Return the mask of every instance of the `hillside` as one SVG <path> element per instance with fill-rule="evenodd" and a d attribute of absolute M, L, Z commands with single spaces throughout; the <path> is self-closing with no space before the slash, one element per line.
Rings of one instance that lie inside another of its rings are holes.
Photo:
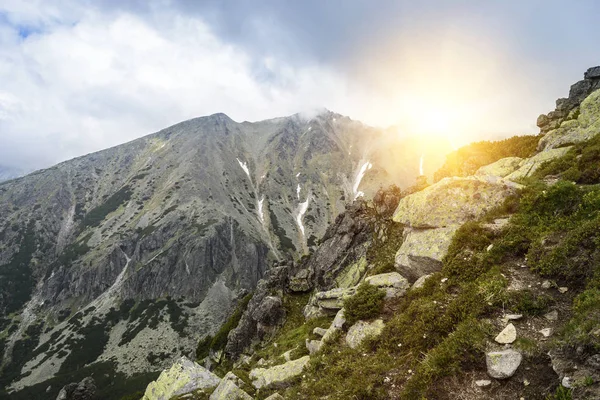
<path fill-rule="evenodd" d="M 200 365 L 181 360 L 146 389 L 144 399 L 178 398 L 303 399 L 496 399 L 515 398 L 538 399 L 595 399 L 600 397 L 600 289 L 598 285 L 598 236 L 600 220 L 599 142 L 600 91 L 591 91 L 574 106 L 572 116 L 538 138 L 537 150 L 528 155 L 499 151 L 506 157 L 472 171 L 470 176 L 445 178 L 421 190 L 381 191 L 369 202 L 359 201 L 331 224 L 314 253 L 296 263 L 286 263 L 271 270 L 228 327 L 224 357 L 215 339 L 199 342 L 197 360 L 214 370 L 213 383 L 197 386 L 192 395 L 176 396 L 193 390 L 178 385 L 188 374 L 204 370 Z M 522 138 L 529 148 L 533 138 Z M 511 148 L 522 151 L 511 138 Z"/>

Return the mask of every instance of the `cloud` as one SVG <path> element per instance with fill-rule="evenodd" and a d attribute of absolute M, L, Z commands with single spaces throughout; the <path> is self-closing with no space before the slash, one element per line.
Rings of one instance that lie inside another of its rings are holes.
<path fill-rule="evenodd" d="M 381 1 L 376 8 L 369 2 L 348 0 L 327 2 L 312 0 L 302 2 L 211 0 L 202 1 L 34 0 L 4 0 L 0 6 L 0 164 L 31 170 L 131 140 L 189 118 L 223 111 L 237 121 L 271 118 L 324 107 L 376 126 L 399 125 L 403 133 L 425 134 L 430 127 L 460 136 L 459 142 L 535 131 L 536 115 L 551 110 L 555 98 L 566 95 L 568 87 L 594 62 L 595 20 L 599 6 L 592 1 L 582 3 L 576 9 L 558 1 L 489 3 L 476 1 L 444 2 Z M 553 17 L 561 16 L 570 29 L 556 29 Z"/>

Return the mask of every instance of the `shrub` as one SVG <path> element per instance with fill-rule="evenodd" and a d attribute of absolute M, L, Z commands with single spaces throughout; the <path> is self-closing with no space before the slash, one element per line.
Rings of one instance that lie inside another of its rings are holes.
<path fill-rule="evenodd" d="M 358 288 L 356 294 L 344 301 L 345 317 L 350 326 L 359 320 L 367 320 L 375 317 L 381 314 L 383 308 L 385 293 L 384 291 L 364 281 Z"/>

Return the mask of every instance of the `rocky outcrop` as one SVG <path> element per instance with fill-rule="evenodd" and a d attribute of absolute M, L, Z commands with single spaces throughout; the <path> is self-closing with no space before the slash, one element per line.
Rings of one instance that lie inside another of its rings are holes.
<path fill-rule="evenodd" d="M 168 370 L 162 372 L 156 381 L 151 382 L 147 387 L 142 400 L 168 400 L 175 396 L 192 392 L 198 390 L 208 389 L 216 387 L 222 381 L 219 377 L 198 364 L 184 357 L 182 357 Z"/>
<path fill-rule="evenodd" d="M 491 352 L 486 353 L 486 360 L 487 370 L 490 377 L 498 379 L 506 379 L 512 377 L 522 362 L 522 354 L 512 349 L 507 349 L 507 350 Z"/>
<path fill-rule="evenodd" d="M 570 147 L 560 147 L 562 148 L 549 149 L 541 152 L 533 156 L 522 161 L 519 168 L 505 177 L 508 180 L 515 181 L 530 176 L 545 162 L 564 156 L 569 151 Z"/>
<path fill-rule="evenodd" d="M 381 289 L 386 291 L 386 298 L 388 299 L 402 296 L 410 286 L 407 280 L 397 272 L 393 272 L 391 273 L 387 273 L 370 276 L 365 279 L 365 283 L 366 282 Z"/>
<path fill-rule="evenodd" d="M 523 159 L 519 157 L 507 157 L 499 160 L 491 164 L 481 167 L 476 171 L 475 175 L 480 176 L 492 176 L 505 177 L 519 168 L 521 163 Z"/>
<path fill-rule="evenodd" d="M 57 400 L 93 400 L 97 399 L 96 393 L 97 389 L 94 379 L 90 377 L 86 377 L 79 383 L 71 383 L 63 387 L 60 391 L 56 399 Z"/>
<path fill-rule="evenodd" d="M 543 114 L 538 117 L 537 124 L 543 134 L 558 128 L 565 122 L 576 117 L 580 105 L 591 93 L 600 88 L 600 76 L 598 73 L 600 67 L 592 67 L 587 70 L 584 75 L 584 79 L 572 85 L 570 89 L 568 98 L 561 98 L 556 101 L 556 109 L 546 115 Z"/>
<path fill-rule="evenodd" d="M 512 182 L 495 177 L 478 176 L 476 177 L 463 177 L 445 178 L 421 191 L 406 197 L 400 201 L 393 218 L 397 222 L 416 228 L 437 228 L 458 225 L 480 217 L 493 208 L 501 204 L 508 195 L 513 194 L 520 186 Z"/>
<path fill-rule="evenodd" d="M 252 400 L 252 396 L 251 396 L 241 389 L 238 385 L 241 384 L 241 380 L 231 372 L 228 372 L 211 395 L 210 394 L 209 400 Z"/>
<path fill-rule="evenodd" d="M 225 353 L 229 358 L 234 360 L 245 351 L 250 349 L 254 345 L 266 339 L 276 332 L 277 328 L 283 324 L 286 316 L 281 297 L 271 295 L 275 292 L 282 292 L 288 282 L 291 269 L 288 265 L 284 265 L 270 269 L 264 279 L 260 281 L 254 294 L 236 327 L 230 331 L 225 349 Z"/>
<path fill-rule="evenodd" d="M 366 338 L 370 337 L 374 337 L 380 335 L 385 325 L 381 319 L 378 319 L 371 322 L 361 321 L 356 322 L 353 326 L 349 328 L 346 337 L 346 342 L 349 347 L 353 349 L 357 348 Z"/>
<path fill-rule="evenodd" d="M 441 261 L 446 254 L 452 238 L 459 226 L 468 221 L 479 218 L 488 211 L 501 204 L 506 197 L 516 192 L 520 185 L 498 177 L 488 176 L 475 176 L 463 178 L 445 178 L 421 191 L 405 197 L 400 201 L 393 218 L 397 222 L 409 226 L 405 231 L 405 238 L 395 257 L 395 264 L 401 275 L 408 279 L 412 283 L 422 276 L 438 271 L 441 267 Z"/>
<path fill-rule="evenodd" d="M 586 141 L 597 135 L 600 131 L 600 91 L 595 91 L 588 96 L 581 104 L 579 111 L 579 115 L 575 118 L 562 122 L 557 128 L 550 131 L 541 139 L 538 145 L 538 150 L 545 150 L 562 147 L 566 145 L 578 143 Z"/>
<path fill-rule="evenodd" d="M 289 361 L 284 364 L 275 366 L 270 368 L 258 368 L 251 370 L 249 376 L 252 381 L 253 386 L 259 389 L 265 387 L 273 387 L 284 386 L 285 382 L 301 374 L 303 370 L 310 360 L 310 356 L 305 356 L 296 360 Z"/>

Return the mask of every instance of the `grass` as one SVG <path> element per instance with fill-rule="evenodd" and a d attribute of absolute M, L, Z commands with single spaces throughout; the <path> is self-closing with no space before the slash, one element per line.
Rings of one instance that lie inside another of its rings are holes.
<path fill-rule="evenodd" d="M 132 189 L 128 186 L 124 186 L 112 195 L 107 198 L 105 202 L 91 210 L 85 215 L 81 224 L 81 229 L 84 230 L 85 228 L 98 226 L 110 213 L 118 209 L 123 204 L 129 201 L 132 195 Z"/>
<path fill-rule="evenodd" d="M 348 324 L 352 325 L 359 320 L 368 320 L 376 317 L 380 315 L 383 309 L 385 294 L 386 292 L 364 281 L 358 288 L 356 294 L 350 297 L 344 301 L 344 315 Z"/>

